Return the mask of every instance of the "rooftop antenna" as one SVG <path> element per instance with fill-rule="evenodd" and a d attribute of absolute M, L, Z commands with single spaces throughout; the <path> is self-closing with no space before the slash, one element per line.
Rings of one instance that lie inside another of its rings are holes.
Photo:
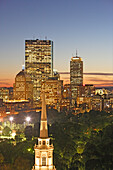
<path fill-rule="evenodd" d="M 22 64 L 22 69 L 24 72 L 25 68 L 25 64 Z"/>
<path fill-rule="evenodd" d="M 47 40 L 47 36 L 45 36 L 45 40 Z"/>
<path fill-rule="evenodd" d="M 25 68 L 24 59 L 22 62 L 22 69 L 24 72 Z"/>
<path fill-rule="evenodd" d="M 76 51 L 76 58 L 78 56 L 77 52 L 77 48 Z"/>

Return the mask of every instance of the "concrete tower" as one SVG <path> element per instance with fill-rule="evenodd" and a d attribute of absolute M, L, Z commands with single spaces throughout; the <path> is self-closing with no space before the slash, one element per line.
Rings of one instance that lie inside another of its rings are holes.
<path fill-rule="evenodd" d="M 74 104 L 76 99 L 77 99 L 77 92 L 78 94 L 77 89 L 78 86 L 82 86 L 83 84 L 83 63 L 82 58 L 77 56 L 77 51 L 76 53 L 76 57 L 72 57 L 70 63 L 70 81 L 72 96 L 72 105 Z"/>
<path fill-rule="evenodd" d="M 48 136 L 47 118 L 46 109 L 45 98 L 45 94 L 43 91 L 42 96 L 42 111 L 41 115 L 40 130 L 40 137 L 38 139 L 38 145 L 36 145 L 34 146 L 35 152 L 35 165 L 34 165 L 32 170 L 56 170 L 54 165 L 53 164 L 53 149 L 54 149 L 53 145 L 50 144 L 50 138 Z"/>

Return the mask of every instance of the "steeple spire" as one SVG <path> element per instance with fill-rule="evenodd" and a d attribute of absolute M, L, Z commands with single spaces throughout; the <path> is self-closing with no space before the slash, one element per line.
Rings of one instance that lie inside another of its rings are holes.
<path fill-rule="evenodd" d="M 35 152 L 35 163 L 32 170 L 56 170 L 55 166 L 53 164 L 53 151 L 54 149 L 53 144 L 50 144 L 50 138 L 48 136 L 47 119 L 46 109 L 45 96 L 45 92 L 42 92 L 42 110 L 41 114 L 40 131 L 40 137 L 38 139 L 38 145 L 36 145 L 34 146 Z"/>
<path fill-rule="evenodd" d="M 42 106 L 41 119 L 40 132 L 40 138 L 48 138 L 48 133 L 47 120 L 46 108 L 45 97 L 45 92 L 42 92 Z"/>

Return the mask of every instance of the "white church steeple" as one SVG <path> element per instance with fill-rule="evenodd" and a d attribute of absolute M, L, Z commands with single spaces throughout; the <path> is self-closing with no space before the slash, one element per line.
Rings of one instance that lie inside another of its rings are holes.
<path fill-rule="evenodd" d="M 54 149 L 53 145 L 50 144 L 50 138 L 48 136 L 47 118 L 46 110 L 45 95 L 45 94 L 43 91 L 42 96 L 42 110 L 41 114 L 40 131 L 40 137 L 38 139 L 38 145 L 35 144 L 34 148 L 35 152 L 35 165 L 34 165 L 32 170 L 56 170 L 54 165 L 53 164 L 53 149 Z"/>

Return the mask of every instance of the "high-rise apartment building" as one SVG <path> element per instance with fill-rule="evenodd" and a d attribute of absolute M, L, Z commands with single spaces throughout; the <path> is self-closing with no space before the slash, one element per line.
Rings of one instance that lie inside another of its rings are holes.
<path fill-rule="evenodd" d="M 30 74 L 31 77 L 33 82 L 33 97 L 34 103 L 40 101 L 41 83 L 42 81 L 47 79 L 48 77 L 53 75 L 53 41 L 49 40 L 41 40 L 38 39 L 34 40 L 25 40 L 25 69 L 28 74 Z"/>
<path fill-rule="evenodd" d="M 72 104 L 73 106 L 77 97 L 77 86 L 82 86 L 83 84 L 83 63 L 82 58 L 77 56 L 77 55 L 76 53 L 76 57 L 72 57 L 70 63 L 70 82 L 71 86 L 72 100 Z"/>

